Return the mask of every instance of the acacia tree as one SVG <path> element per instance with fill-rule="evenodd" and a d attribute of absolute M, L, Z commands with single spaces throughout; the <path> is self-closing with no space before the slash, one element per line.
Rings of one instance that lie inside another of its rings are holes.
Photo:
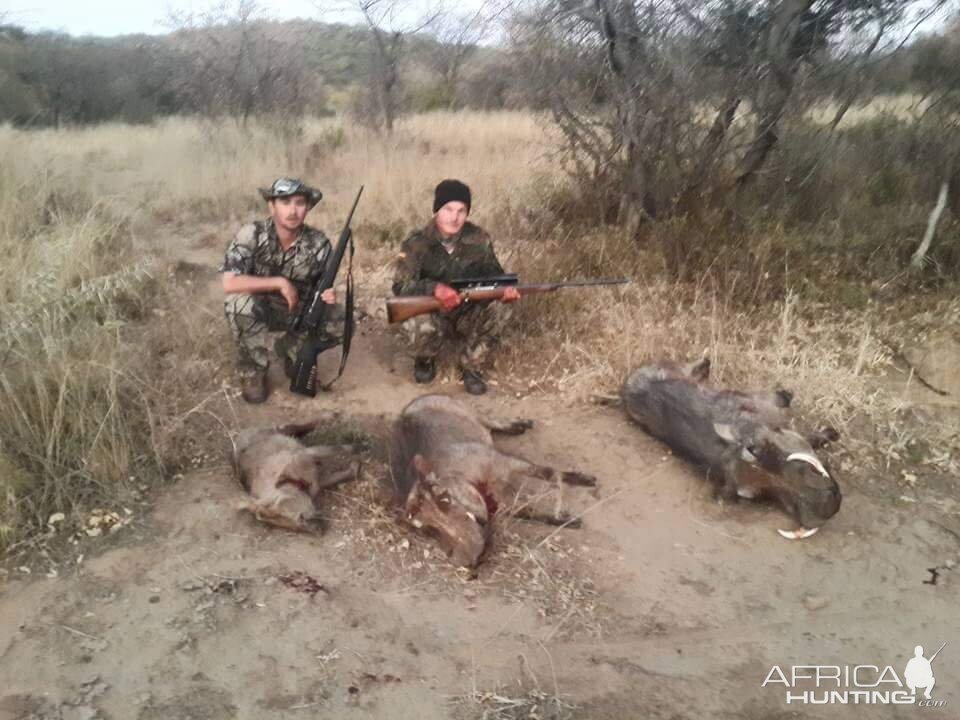
<path fill-rule="evenodd" d="M 411 19 L 412 13 L 408 3 L 398 0 L 346 0 L 330 3 L 329 8 L 359 17 L 369 31 L 370 67 L 370 91 L 379 126 L 388 133 L 392 133 L 400 106 L 400 67 L 406 53 L 410 36 L 425 30 L 435 23 L 440 14 L 440 9 L 430 9 L 417 13 L 415 18 Z M 326 9 L 322 3 L 320 9 Z"/>
<path fill-rule="evenodd" d="M 464 67 L 468 61 L 477 51 L 481 42 L 489 36 L 495 24 L 505 9 L 503 4 L 487 0 L 478 6 L 474 12 L 450 14 L 438 16 L 433 24 L 432 33 L 437 42 L 429 50 L 429 62 L 440 77 L 441 95 L 448 106 L 452 107 L 457 103 L 458 91 Z"/>
<path fill-rule="evenodd" d="M 877 44 L 907 13 L 930 4 L 920 0 L 707 0 L 697 3 L 674 0 L 653 3 L 637 0 L 545 0 L 523 21 L 519 44 L 529 48 L 542 98 L 565 136 L 566 160 L 588 187 L 606 186 L 617 200 L 619 218 L 634 234 L 644 222 L 695 211 L 711 196 L 728 203 L 755 183 L 785 128 L 784 118 L 801 109 L 793 105 L 800 84 L 815 84 L 820 65 L 855 35 L 867 33 Z"/>
<path fill-rule="evenodd" d="M 271 31 L 262 9 L 255 0 L 229 0 L 201 14 L 172 15 L 170 22 L 176 29 L 171 38 L 182 59 L 181 72 L 175 82 L 179 93 L 187 99 L 187 104 L 205 115 L 215 117 L 224 115 L 236 118 L 244 124 L 255 114 L 281 113 L 284 117 L 295 117 L 302 111 L 306 98 L 306 70 L 295 44 L 286 40 L 282 33 Z"/>

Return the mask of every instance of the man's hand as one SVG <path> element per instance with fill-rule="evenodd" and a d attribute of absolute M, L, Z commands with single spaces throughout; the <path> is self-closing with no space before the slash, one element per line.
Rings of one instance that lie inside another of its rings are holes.
<path fill-rule="evenodd" d="M 299 302 L 299 297 L 296 287 L 287 279 L 283 277 L 280 277 L 278 290 L 288 304 L 288 312 L 293 313 Z"/>
<path fill-rule="evenodd" d="M 334 305 L 332 304 L 336 304 L 336 297 L 334 288 L 329 288 L 321 293 L 321 298 L 324 303 Z"/>
<path fill-rule="evenodd" d="M 511 303 L 520 300 L 521 294 L 516 287 L 509 286 L 504 288 L 504 292 L 501 298 L 501 302 L 506 303 Z"/>
<path fill-rule="evenodd" d="M 444 312 L 450 312 L 460 305 L 462 301 L 458 292 L 449 286 L 442 283 L 437 283 L 434 292 L 434 296 L 441 304 Z"/>

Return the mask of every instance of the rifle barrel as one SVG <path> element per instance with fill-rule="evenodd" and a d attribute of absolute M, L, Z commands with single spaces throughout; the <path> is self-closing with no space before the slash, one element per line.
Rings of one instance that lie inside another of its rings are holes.
<path fill-rule="evenodd" d="M 933 661 L 946 645 L 945 641 L 940 647 L 930 658 L 928 662 L 932 664 Z"/>
<path fill-rule="evenodd" d="M 520 291 L 534 289 L 542 289 L 572 287 L 581 287 L 611 285 L 628 284 L 633 281 L 628 278 L 607 278 L 603 279 L 595 279 L 568 281 L 523 285 L 515 286 Z"/>
<path fill-rule="evenodd" d="M 321 298 L 322 292 L 334 286 L 341 262 L 352 237 L 351 222 L 365 186 L 361 185 L 339 236 L 337 245 L 332 247 L 323 273 L 313 289 L 311 297 L 292 320 L 292 330 L 299 331 L 305 327 L 310 330 L 314 330 L 322 323 L 327 311 L 325 304 Z"/>

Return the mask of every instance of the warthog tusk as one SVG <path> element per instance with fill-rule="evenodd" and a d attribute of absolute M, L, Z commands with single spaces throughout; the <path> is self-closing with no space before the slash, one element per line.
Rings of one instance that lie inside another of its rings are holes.
<path fill-rule="evenodd" d="M 793 540 L 796 539 L 801 539 L 809 537 L 816 533 L 820 527 L 808 529 L 801 527 L 796 530 L 790 531 L 778 529 L 778 533 L 785 538 Z"/>
<path fill-rule="evenodd" d="M 810 453 L 802 452 L 796 452 L 791 454 L 786 458 L 786 462 L 790 462 L 795 460 L 808 463 L 812 466 L 822 475 L 829 478 L 830 476 L 828 472 L 819 459 Z"/>
<path fill-rule="evenodd" d="M 472 521 L 477 522 L 477 518 L 475 516 L 472 512 L 466 511 L 466 514 Z"/>

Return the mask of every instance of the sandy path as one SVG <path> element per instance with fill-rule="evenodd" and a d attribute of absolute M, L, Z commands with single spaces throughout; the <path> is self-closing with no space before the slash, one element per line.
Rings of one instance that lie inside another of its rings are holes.
<path fill-rule="evenodd" d="M 497 688 L 515 698 L 534 687 L 577 706 L 571 716 L 587 718 L 693 718 L 914 717 L 917 712 L 955 718 L 960 707 L 960 633 L 957 625 L 958 577 L 944 566 L 958 559 L 957 505 L 895 505 L 846 487 L 842 511 L 817 536 L 792 544 L 775 535 L 787 520 L 773 509 L 747 504 L 720 506 L 701 478 L 624 420 L 615 409 L 564 405 L 549 395 L 518 397 L 502 383 L 488 396 L 467 401 L 488 412 L 534 418 L 538 426 L 526 436 L 506 439 L 502 447 L 560 466 L 584 469 L 600 477 L 599 499 L 581 531 L 563 530 L 536 548 L 552 530 L 518 524 L 474 580 L 450 570 L 425 542 L 373 517 L 377 508 L 351 506 L 372 495 L 346 494 L 334 502 L 330 530 L 317 537 L 266 529 L 231 509 L 239 492 L 225 463 L 196 471 L 163 492 L 153 512 L 125 529 L 70 574 L 56 579 L 11 580 L 0 586 L 0 718 L 433 718 L 481 716 L 480 706 L 452 703 L 450 697 Z M 785 704 L 783 687 L 760 688 L 772 665 L 889 664 L 900 674 L 918 643 L 931 652 L 943 642 L 948 644 L 935 663 L 937 708 L 882 706 L 817 707 Z M 339 408 L 375 430 L 422 390 L 408 381 L 409 366 L 372 318 L 362 323 L 347 373 L 334 393 L 306 401 L 280 390 L 261 408 L 241 408 L 241 424 L 307 417 L 318 409 Z M 287 586 L 279 578 L 297 571 L 313 576 L 326 587 L 312 596 Z M 436 384 L 432 389 L 464 396 L 456 384 Z M 934 566 L 943 568 L 937 585 L 925 584 Z M 375 485 L 376 462 L 360 482 Z M 201 295 L 216 300 L 215 277 Z M 189 259 L 212 259 L 205 250 Z"/>

